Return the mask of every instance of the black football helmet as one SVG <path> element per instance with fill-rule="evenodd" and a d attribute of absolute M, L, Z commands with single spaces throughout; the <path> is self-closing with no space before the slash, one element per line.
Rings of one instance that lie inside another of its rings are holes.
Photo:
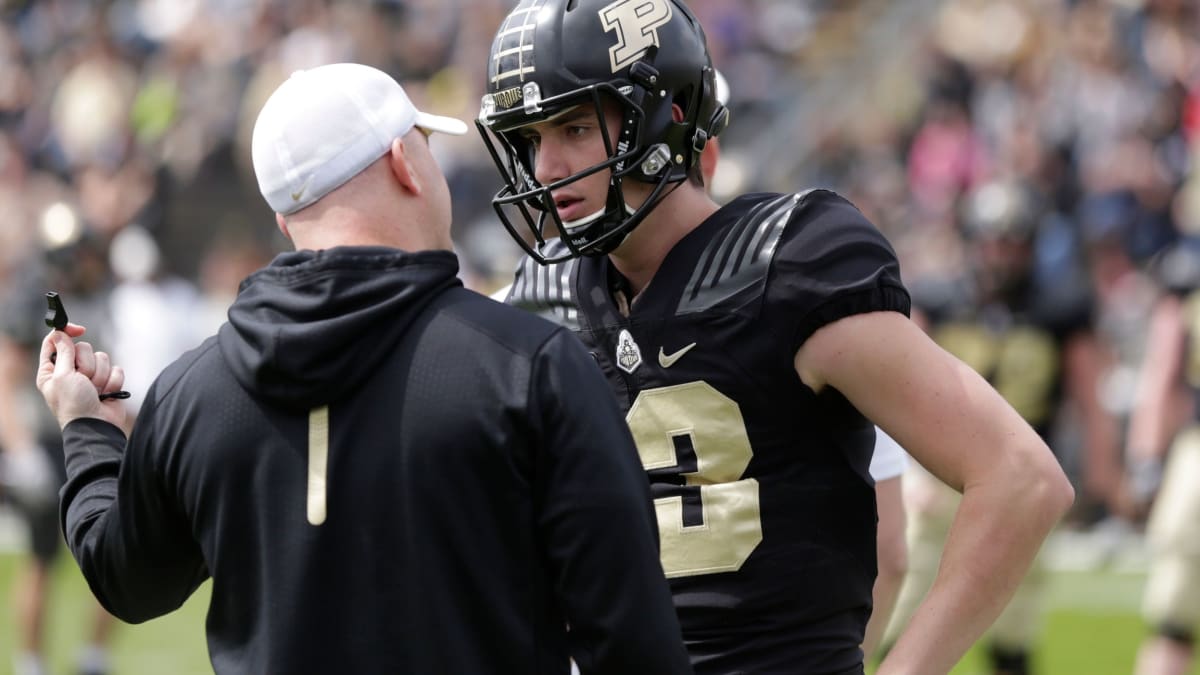
<path fill-rule="evenodd" d="M 505 182 L 491 202 L 512 237 L 539 263 L 548 264 L 583 255 L 604 255 L 616 248 L 670 190 L 692 172 L 707 141 L 726 128 L 729 113 L 717 99 L 714 71 L 700 23 L 681 0 L 521 0 L 497 31 L 490 52 L 487 87 L 476 124 Z M 609 159 L 544 187 L 534 177 L 535 150 L 517 131 L 523 126 L 547 120 L 580 106 L 593 106 L 599 119 Z M 562 222 L 550 192 L 600 171 L 611 171 L 606 209 L 577 221 Z M 622 187 L 627 178 L 653 185 L 649 198 L 635 210 L 627 206 Z M 558 233 L 568 252 L 551 259 L 541 255 L 549 224 Z M 615 103 L 622 116 L 618 136 L 610 138 L 603 105 L 604 98 Z M 682 120 L 674 119 L 672 105 L 682 110 Z"/>

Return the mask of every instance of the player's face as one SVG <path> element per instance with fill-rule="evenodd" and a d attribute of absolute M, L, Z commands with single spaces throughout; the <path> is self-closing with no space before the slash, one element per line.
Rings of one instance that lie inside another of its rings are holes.
<path fill-rule="evenodd" d="M 579 106 L 549 120 L 524 127 L 518 131 L 530 144 L 534 155 L 534 177 L 541 185 L 549 185 L 584 171 L 609 159 L 610 155 L 603 129 L 607 128 L 609 142 L 615 146 L 618 138 L 620 117 L 617 105 L 605 102 L 603 121 L 591 105 Z M 611 169 L 604 169 L 555 189 L 551 193 L 560 219 L 566 223 L 583 219 L 606 208 Z M 640 185 L 631 185 L 634 181 L 625 182 L 625 196 L 631 207 L 639 205 L 644 199 Z"/>

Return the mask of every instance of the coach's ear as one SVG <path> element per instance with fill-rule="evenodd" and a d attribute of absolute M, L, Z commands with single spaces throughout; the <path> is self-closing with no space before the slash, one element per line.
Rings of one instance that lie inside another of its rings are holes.
<path fill-rule="evenodd" d="M 284 216 L 280 213 L 276 212 L 275 217 L 276 222 L 279 229 L 284 236 L 291 240 L 291 236 Z"/>
<path fill-rule="evenodd" d="M 408 153 L 403 139 L 397 138 L 392 141 L 388 157 L 390 167 L 399 184 L 406 190 L 419 197 L 422 193 L 422 188 L 412 164 L 413 159 Z"/>

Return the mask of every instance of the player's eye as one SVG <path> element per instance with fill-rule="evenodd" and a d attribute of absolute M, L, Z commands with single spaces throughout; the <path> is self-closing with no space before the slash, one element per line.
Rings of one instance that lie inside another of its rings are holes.
<path fill-rule="evenodd" d="M 532 149 L 536 151 L 540 146 L 541 136 L 538 132 L 530 130 L 523 130 L 519 132 L 519 134 L 522 140 L 526 142 L 530 147 Z"/>

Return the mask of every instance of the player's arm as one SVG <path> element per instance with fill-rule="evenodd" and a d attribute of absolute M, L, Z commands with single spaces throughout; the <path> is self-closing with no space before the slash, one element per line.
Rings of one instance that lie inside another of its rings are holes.
<path fill-rule="evenodd" d="M 1089 324 L 1072 333 L 1063 346 L 1064 384 L 1067 396 L 1073 402 L 1080 415 L 1083 434 L 1085 493 L 1111 507 L 1115 505 L 1121 478 L 1120 435 L 1116 419 L 1103 405 L 1100 395 L 1100 382 L 1105 366 L 1104 346 Z"/>
<path fill-rule="evenodd" d="M 1185 308 L 1181 298 L 1172 294 L 1166 294 L 1157 302 L 1152 315 L 1147 336 L 1146 356 L 1140 370 L 1137 390 L 1136 403 L 1131 415 L 1127 439 L 1127 454 L 1129 465 L 1128 487 L 1136 509 L 1144 509 L 1156 490 L 1161 478 L 1163 460 L 1172 437 L 1183 417 L 1176 413 L 1179 375 L 1182 371 L 1186 349 Z"/>
<path fill-rule="evenodd" d="M 691 673 L 670 593 L 659 559 L 657 523 L 646 477 L 629 430 L 597 366 L 576 338 L 562 329 L 541 350 L 535 363 L 530 399 L 531 411 L 541 428 L 534 468 L 538 526 L 550 572 L 572 633 L 572 655 L 584 675 L 596 673 L 644 674 Z"/>
<path fill-rule="evenodd" d="M 885 432 L 877 428 L 875 446 L 870 469 L 875 485 L 878 518 L 876 542 L 878 571 L 872 593 L 872 613 L 866 628 L 862 646 L 865 661 L 872 657 L 881 640 L 889 621 L 908 567 L 908 555 L 905 529 L 906 516 L 902 495 L 902 476 L 906 463 L 906 456 L 902 448 Z"/>
<path fill-rule="evenodd" d="M 947 673 L 999 614 L 1028 568 L 1046 535 L 1070 506 L 1074 491 L 1046 445 L 1018 414 L 979 375 L 936 345 L 909 319 L 897 312 L 875 312 L 850 316 L 825 325 L 804 342 L 795 356 L 795 367 L 802 380 L 815 391 L 833 386 L 937 477 L 963 493 L 933 587 L 880 668 L 878 675 Z"/>

